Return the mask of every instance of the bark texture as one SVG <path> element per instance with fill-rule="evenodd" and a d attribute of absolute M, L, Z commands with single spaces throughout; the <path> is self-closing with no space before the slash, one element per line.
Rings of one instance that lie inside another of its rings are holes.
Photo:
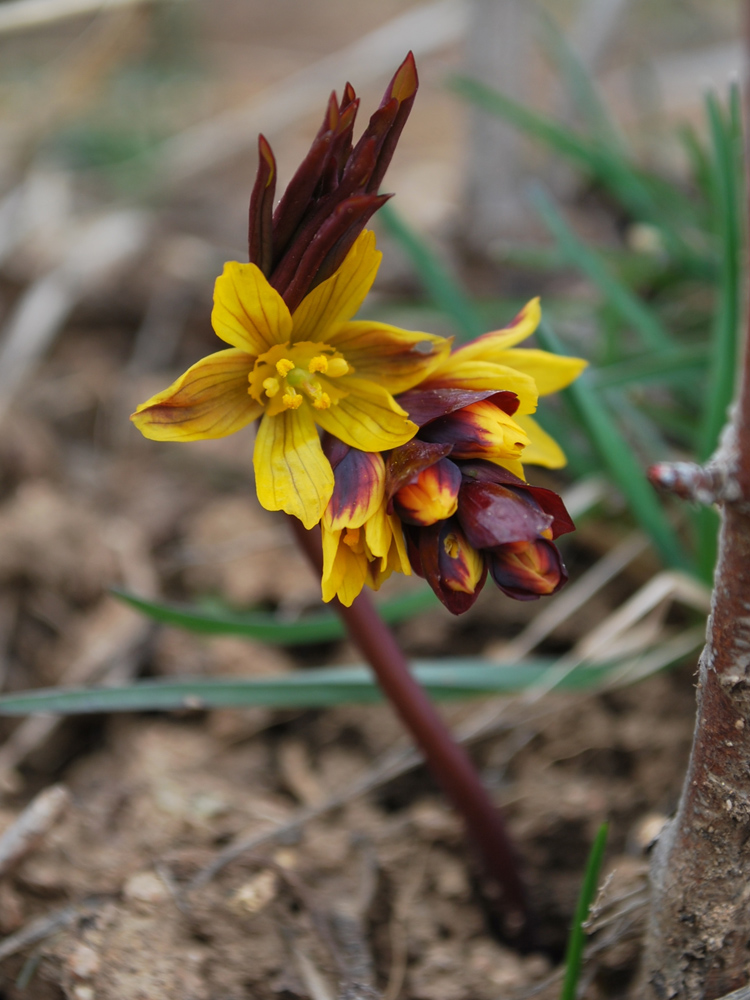
<path fill-rule="evenodd" d="M 678 811 L 656 845 L 652 870 L 652 907 L 641 980 L 636 996 L 655 1000 L 715 1000 L 750 981 L 750 419 L 750 404 L 746 378 L 734 418 L 718 455 L 707 471 L 718 487 L 714 499 L 722 504 L 722 525 L 711 612 L 707 629 L 707 642 L 700 661 L 697 720 L 691 757 Z"/>

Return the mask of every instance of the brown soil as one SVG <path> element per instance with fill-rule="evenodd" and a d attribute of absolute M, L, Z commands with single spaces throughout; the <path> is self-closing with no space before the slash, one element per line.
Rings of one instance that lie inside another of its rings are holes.
<path fill-rule="evenodd" d="M 73 801 L 40 844 L 0 882 L 0 931 L 22 936 L 1 965 L 4 996 L 109 1000 L 168 997 L 221 999 L 368 995 L 366 987 L 411 1000 L 515 997 L 539 985 L 542 998 L 557 995 L 554 971 L 561 956 L 590 843 L 604 818 L 612 823 L 606 870 L 614 873 L 605 893 L 586 997 L 622 996 L 636 961 L 648 840 L 675 802 L 690 736 L 693 705 L 691 667 L 606 695 L 550 695 L 533 706 L 502 705 L 496 735 L 475 745 L 473 753 L 524 855 L 540 926 L 538 951 L 522 957 L 495 939 L 485 916 L 459 823 L 418 766 L 362 795 L 353 790 L 383 756 L 408 744 L 387 707 L 353 707 L 311 712 L 231 711 L 77 719 L 38 732 L 33 722 L 4 724 L 10 739 L 0 753 L 4 794 L 2 821 L 8 826 L 34 791 L 54 781 L 65 782 Z M 172 629 L 154 629 L 104 592 L 112 583 L 189 598 L 215 592 L 238 606 L 278 607 L 292 613 L 316 602 L 317 583 L 293 548 L 284 523 L 257 507 L 248 473 L 251 433 L 207 445 L 165 447 L 122 435 L 123 410 L 147 393 L 146 379 L 117 386 L 129 339 L 92 314 L 66 332 L 2 437 L 3 498 L 0 507 L 0 575 L 7 688 L 193 674 L 254 675 L 358 659 L 345 643 L 290 652 L 233 639 L 205 639 Z M 487 590 L 472 612 L 458 620 L 437 609 L 400 628 L 401 640 L 412 655 L 477 652 L 516 630 L 532 610 Z M 583 531 L 566 553 L 574 572 L 598 557 L 599 533 Z M 229 845 L 250 838 L 258 842 L 196 887 L 190 882 Z M 565 648 L 592 623 L 585 615 L 548 642 L 548 651 Z M 448 708 L 452 723 L 466 722 L 492 704 L 482 701 Z M 606 591 L 592 617 L 622 596 Z M 624 585 L 634 587 L 651 568 L 644 563 Z M 326 808 L 329 798 L 343 795 L 344 805 Z M 49 920 L 35 936 L 36 918 Z"/>

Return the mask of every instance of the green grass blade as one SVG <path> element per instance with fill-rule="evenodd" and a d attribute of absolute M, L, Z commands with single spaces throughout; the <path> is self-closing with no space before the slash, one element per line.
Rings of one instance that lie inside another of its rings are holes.
<path fill-rule="evenodd" d="M 576 992 L 581 969 L 586 936 L 584 926 L 597 891 L 602 863 L 608 835 L 608 823 L 603 823 L 599 828 L 590 852 L 585 873 L 567 946 L 565 961 L 565 975 L 559 1000 L 576 1000 Z"/>
<path fill-rule="evenodd" d="M 632 514 L 641 527 L 650 537 L 655 547 L 667 565 L 692 571 L 691 561 L 668 520 L 655 493 L 627 442 L 621 434 L 605 403 L 584 373 L 563 393 L 574 408 L 585 431 L 612 479 L 629 504 Z M 543 320 L 536 333 L 543 347 L 559 354 L 565 353 L 561 343 L 547 322 Z"/>
<path fill-rule="evenodd" d="M 385 204 L 378 214 L 378 218 L 386 230 L 399 244 L 411 261 L 428 295 L 444 314 L 450 318 L 464 339 L 471 339 L 485 332 L 481 319 L 473 304 L 453 275 L 445 268 L 429 246 L 390 204 Z"/>
<path fill-rule="evenodd" d="M 541 29 L 541 38 L 545 51 L 553 62 L 566 88 L 572 102 L 589 131 L 601 146 L 622 157 L 627 157 L 628 153 L 624 139 L 613 124 L 613 120 L 586 70 L 569 43 L 564 33 L 553 17 L 544 13 L 540 20 Z"/>
<path fill-rule="evenodd" d="M 712 168 L 712 186 L 714 193 L 715 226 L 720 239 L 720 276 L 718 305 L 712 339 L 712 356 L 709 367 L 707 402 L 701 430 L 699 460 L 704 461 L 713 453 L 727 418 L 727 409 L 733 398 L 738 354 L 738 334 L 741 305 L 741 229 L 742 203 L 740 161 L 742 136 L 733 114 L 726 119 L 714 94 L 707 96 L 707 114 L 709 122 L 713 157 Z"/>
<path fill-rule="evenodd" d="M 718 298 L 712 334 L 705 406 L 699 436 L 699 460 L 704 463 L 717 447 L 720 434 L 726 422 L 728 408 L 734 396 L 738 357 L 739 328 L 742 310 L 742 280 L 743 258 L 741 219 L 744 200 L 742 178 L 742 131 L 739 112 L 739 93 L 736 84 L 731 91 L 729 113 L 725 116 L 715 95 L 708 94 L 706 106 L 710 129 L 712 157 L 711 172 L 715 226 L 720 242 L 720 268 Z M 717 553 L 718 519 L 710 510 L 696 517 L 699 572 L 703 579 L 711 582 Z"/>
<path fill-rule="evenodd" d="M 625 157 L 614 153 L 596 142 L 576 133 L 571 129 L 533 111 L 477 80 L 462 76 L 453 76 L 448 85 L 457 93 L 476 106 L 502 118 L 536 140 L 545 143 L 549 148 L 571 160 L 588 172 L 610 191 L 635 218 L 650 222 L 659 228 L 666 245 L 675 256 L 688 260 L 696 257 L 695 252 L 685 241 L 672 223 L 672 215 L 679 219 L 692 219 L 695 214 L 694 208 L 688 199 L 680 197 L 673 187 L 662 183 L 655 177 L 647 181 L 642 172 L 634 168 Z M 657 197 L 651 189 L 654 184 L 659 189 Z"/>
<path fill-rule="evenodd" d="M 364 665 L 340 668 L 317 668 L 272 677 L 246 678 L 192 678 L 142 681 L 122 687 L 80 688 L 55 688 L 15 693 L 0 697 L 0 716 L 18 716 L 36 713 L 79 714 L 107 712 L 163 711 L 195 709 L 266 707 L 276 709 L 299 709 L 329 707 L 344 704 L 369 704 L 383 700 L 382 693 L 371 671 Z M 491 695 L 515 694 L 545 684 L 551 675 L 558 690 L 585 690 L 597 687 L 650 662 L 649 671 L 665 668 L 685 658 L 687 645 L 669 640 L 637 656 L 594 664 L 580 665 L 558 677 L 556 661 L 541 658 L 517 664 L 493 664 L 476 657 L 453 658 L 436 661 L 417 661 L 412 664 L 413 673 L 433 699 L 444 700 Z M 691 649 L 703 644 L 702 630 L 691 644 Z"/>
<path fill-rule="evenodd" d="M 590 380 L 597 389 L 623 388 L 631 386 L 642 386 L 653 382 L 667 384 L 673 381 L 683 383 L 686 374 L 705 372 L 709 349 L 702 343 L 653 354 L 644 355 L 595 369 L 591 373 Z"/>
<path fill-rule="evenodd" d="M 673 345 L 672 337 L 655 314 L 605 266 L 599 254 L 587 247 L 574 233 L 547 195 L 538 186 L 532 193 L 531 200 L 538 213 L 570 263 L 575 266 L 589 278 L 619 315 L 624 323 L 631 327 L 639 334 L 644 345 L 653 350 L 669 350 Z"/>
<path fill-rule="evenodd" d="M 157 622 L 205 634 L 242 636 L 277 645 L 294 646 L 326 642 L 344 638 L 346 631 L 336 612 L 327 610 L 311 613 L 296 621 L 283 621 L 276 614 L 259 612 L 241 613 L 147 600 L 121 590 L 112 590 L 114 595 Z M 427 609 L 439 607 L 439 603 L 431 589 L 425 588 L 378 604 L 379 613 L 388 624 L 395 624 Z"/>

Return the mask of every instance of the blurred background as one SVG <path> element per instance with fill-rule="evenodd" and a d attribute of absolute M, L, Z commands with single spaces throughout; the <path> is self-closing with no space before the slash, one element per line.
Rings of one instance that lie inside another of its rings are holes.
<path fill-rule="evenodd" d="M 642 892 L 642 848 L 676 797 L 692 722 L 692 677 L 715 554 L 716 516 L 656 498 L 644 469 L 661 458 L 708 458 L 716 444 L 733 389 L 744 302 L 740 91 L 745 58 L 740 0 L 400 0 L 5 0 L 0 3 L 0 687 L 5 692 L 59 685 L 124 683 L 139 677 L 284 675 L 313 666 L 353 663 L 357 656 L 330 622 L 304 631 L 319 606 L 319 584 L 296 552 L 284 523 L 258 507 L 252 481 L 252 431 L 189 446 L 148 443 L 128 423 L 129 412 L 218 345 L 209 325 L 213 284 L 225 260 L 246 260 L 247 210 L 261 131 L 275 150 L 282 190 L 316 133 L 329 92 L 351 81 L 362 100 L 357 136 L 408 49 L 414 49 L 422 85 L 383 188 L 397 195 L 373 223 L 385 258 L 365 314 L 408 327 L 465 338 L 507 324 L 530 297 L 541 294 L 545 320 L 534 345 L 587 357 L 593 368 L 564 399 L 544 401 L 539 417 L 567 449 L 569 466 L 557 474 L 528 468 L 530 481 L 562 491 L 580 529 L 562 545 L 573 582 L 549 603 L 515 604 L 488 587 L 470 613 L 454 621 L 415 580 L 389 582 L 382 594 L 409 655 L 422 658 L 484 656 L 527 665 L 501 682 L 526 701 L 516 730 L 483 744 L 485 779 L 505 799 L 545 901 L 545 934 L 552 956 L 561 950 L 588 844 L 603 814 L 617 818 L 611 848 Z M 26 863 L 4 902 L 0 932 L 11 935 L 53 902 L 113 890 L 174 846 L 206 853 L 330 797 L 404 739 L 386 710 L 346 707 L 330 713 L 214 710 L 195 717 L 3 721 L 0 818 L 10 822 L 31 793 L 61 777 L 76 790 L 78 805 L 45 852 Z M 408 903 L 421 912 L 416 950 L 402 956 L 392 944 L 389 995 L 451 1000 L 529 986 L 551 973 L 550 957 L 522 961 L 488 937 L 473 911 L 455 823 L 422 775 L 318 825 L 301 853 L 312 883 L 357 878 L 359 855 L 347 837 L 365 827 L 394 886 L 408 881 L 413 855 L 400 840 L 429 845 L 423 883 L 391 899 L 391 929 Z M 45 950 L 48 993 L 21 991 L 18 980 L 36 974 L 25 959 L 7 968 L 7 996 L 80 996 L 69 983 L 95 982 L 98 997 L 311 995 L 283 978 L 285 901 L 256 944 L 252 977 L 234 915 L 217 934 L 228 958 L 208 972 L 202 945 L 153 913 L 135 888 L 115 912 L 111 981 L 74 972 L 75 947 L 98 947 L 78 928 Z M 617 660 L 611 672 L 589 674 L 617 693 L 552 703 L 541 696 L 582 662 Z M 630 977 L 637 950 L 633 923 L 600 962 L 600 997 Z M 165 976 L 166 992 L 139 993 L 123 954 Z M 109 595 L 114 586 L 148 602 L 146 617 Z M 217 895 L 198 922 L 210 938 L 223 904 Z M 561 672 L 528 695 L 545 670 L 561 661 Z M 239 892 L 248 872 L 238 871 L 221 891 Z M 132 940 L 126 936 L 134 912 L 147 921 Z M 672 676 L 650 676 L 674 662 L 684 666 Z"/>

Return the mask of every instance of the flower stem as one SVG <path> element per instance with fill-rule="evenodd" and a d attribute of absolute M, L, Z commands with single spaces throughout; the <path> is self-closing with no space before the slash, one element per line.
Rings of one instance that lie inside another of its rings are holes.
<path fill-rule="evenodd" d="M 380 617 L 369 596 L 363 591 L 348 609 L 337 600 L 333 601 L 350 635 L 375 672 L 381 687 L 422 752 L 433 776 L 464 821 L 479 856 L 488 883 L 486 898 L 493 900 L 504 934 L 522 948 L 531 948 L 533 941 L 533 924 L 517 853 L 510 839 L 501 812 L 493 805 L 468 754 L 454 739 L 448 727 L 410 671 L 404 654 L 390 630 Z M 322 555 L 317 531 L 307 531 L 298 520 L 292 518 L 294 532 L 301 546 L 319 573 L 322 569 Z"/>

